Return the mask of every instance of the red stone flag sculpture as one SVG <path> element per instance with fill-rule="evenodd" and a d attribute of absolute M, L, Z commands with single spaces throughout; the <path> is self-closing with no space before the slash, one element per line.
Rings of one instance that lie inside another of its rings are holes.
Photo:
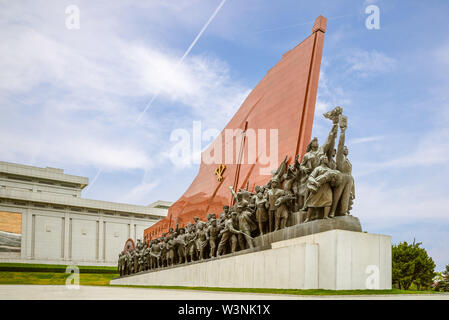
<path fill-rule="evenodd" d="M 229 188 L 231 185 L 236 192 L 239 188 L 253 190 L 256 185 L 265 185 L 272 176 L 272 169 L 276 170 L 282 160 L 287 156 L 289 162 L 294 161 L 296 155 L 303 156 L 311 136 L 315 107 L 326 24 L 326 18 L 319 16 L 316 20 L 312 30 L 312 34 L 294 48 L 283 55 L 281 60 L 271 69 L 251 92 L 236 113 L 213 143 L 202 154 L 202 160 L 198 174 L 190 186 L 181 197 L 171 206 L 167 217 L 145 230 L 144 237 L 146 241 L 153 239 L 168 231 L 170 227 L 184 226 L 195 217 L 205 220 L 208 213 L 221 213 L 224 205 L 232 205 L 234 200 Z M 211 163 L 210 158 L 219 159 Z"/>

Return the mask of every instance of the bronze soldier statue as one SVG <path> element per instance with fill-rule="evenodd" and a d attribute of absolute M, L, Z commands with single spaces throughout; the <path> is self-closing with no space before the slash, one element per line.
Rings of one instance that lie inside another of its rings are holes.
<path fill-rule="evenodd" d="M 352 165 L 348 159 L 347 156 L 349 152 L 347 147 L 345 145 L 345 133 L 347 126 L 347 118 L 342 116 L 340 119 L 340 131 L 341 129 L 336 159 L 336 167 L 341 173 L 341 182 L 334 190 L 333 199 L 330 213 L 330 217 L 336 216 L 349 215 L 350 205 L 355 196 L 354 180 L 352 176 Z"/>
<path fill-rule="evenodd" d="M 163 267 L 167 266 L 167 259 L 168 247 L 167 243 L 168 241 L 168 237 L 164 237 L 160 243 L 161 255 L 161 266 Z"/>
<path fill-rule="evenodd" d="M 197 238 L 196 229 L 195 225 L 191 224 L 189 227 L 189 233 L 187 233 L 186 238 L 187 245 L 186 247 L 187 255 L 190 259 L 191 262 L 196 260 L 197 254 L 197 249 L 196 242 Z"/>
<path fill-rule="evenodd" d="M 207 257 L 206 252 L 209 240 L 207 232 L 208 231 L 204 228 L 205 224 L 204 222 L 200 221 L 197 225 L 197 247 L 199 254 L 199 260 L 203 260 Z"/>
<path fill-rule="evenodd" d="M 176 250 L 178 258 L 178 263 L 186 263 L 187 261 L 187 257 L 186 244 L 187 246 L 186 239 L 185 228 L 179 228 L 179 233 L 175 240 L 176 240 Z"/>
<path fill-rule="evenodd" d="M 159 243 L 159 239 L 154 239 L 150 249 L 150 252 L 152 264 L 152 269 L 156 269 L 160 267 L 161 265 L 161 248 Z"/>
<path fill-rule="evenodd" d="M 124 270 L 124 274 L 127 275 L 131 274 L 131 270 L 130 272 L 131 266 L 131 255 L 129 249 L 125 255 L 124 262 L 125 263 Z"/>
<path fill-rule="evenodd" d="M 168 237 L 167 244 L 167 266 L 171 266 L 174 264 L 175 258 L 175 248 L 176 242 L 174 238 L 175 238 L 175 233 L 171 233 Z"/>
<path fill-rule="evenodd" d="M 118 267 L 117 267 L 119 275 L 122 276 L 123 274 L 123 261 L 124 251 L 123 251 L 119 253 L 118 258 Z"/>
<path fill-rule="evenodd" d="M 288 219 L 288 213 L 285 212 L 285 206 L 282 206 L 279 211 L 279 206 L 276 206 L 276 201 L 282 196 L 284 196 L 284 190 L 280 188 L 279 178 L 275 177 L 271 179 L 271 187 L 268 191 L 267 195 L 268 199 L 268 210 L 269 230 L 270 232 L 278 229 L 279 228 L 279 224 L 281 217 L 283 217 L 287 214 Z M 275 220 L 275 224 L 273 227 L 273 218 Z M 278 228 L 273 228 L 276 227 Z"/>
<path fill-rule="evenodd" d="M 301 166 L 304 167 L 303 171 L 308 173 L 302 181 L 307 184 L 308 176 L 312 173 L 314 169 L 320 165 L 320 157 L 324 155 L 328 156 L 328 160 L 332 159 L 332 154 L 334 147 L 338 131 L 338 126 L 339 118 L 343 110 L 339 107 L 337 107 L 332 110 L 324 114 L 325 117 L 332 120 L 333 124 L 327 139 L 325 143 L 319 148 L 318 139 L 315 137 L 312 139 L 307 147 L 306 152 L 301 162 Z M 308 196 L 308 188 L 307 188 L 304 195 L 305 200 Z M 306 212 L 306 207 L 302 209 Z"/>
<path fill-rule="evenodd" d="M 331 184 L 337 184 L 340 176 L 339 172 L 333 170 L 328 167 L 329 158 L 325 155 L 320 156 L 320 165 L 316 167 L 309 177 L 307 186 L 308 190 L 308 197 L 305 202 L 305 207 L 307 210 L 307 219 L 303 222 L 308 222 L 314 217 L 319 217 L 319 214 L 312 215 L 312 210 L 323 210 L 323 218 L 328 220 L 331 207 L 333 194 Z"/>
<path fill-rule="evenodd" d="M 284 191 L 284 194 L 280 195 L 275 202 L 276 211 L 275 214 L 275 231 L 278 230 L 282 229 L 286 227 L 289 216 L 290 211 L 289 209 L 289 205 L 294 198 L 294 196 L 288 192 Z"/>
<path fill-rule="evenodd" d="M 252 214 L 247 207 L 248 203 L 244 200 L 239 204 L 237 206 L 237 213 L 239 224 L 239 229 L 240 231 L 238 235 L 238 240 L 241 251 L 242 250 L 246 249 L 248 244 L 250 248 L 254 247 L 253 239 L 251 236 L 251 232 L 258 228 L 255 223 L 252 219 Z"/>
<path fill-rule="evenodd" d="M 222 255 L 226 253 L 226 248 L 229 241 L 231 248 L 231 253 L 234 253 L 236 250 L 238 240 L 237 239 L 237 235 L 241 232 L 238 228 L 239 224 L 237 214 L 235 211 L 231 211 L 231 218 L 227 219 L 225 223 L 225 227 L 222 231 L 221 229 L 222 237 L 218 246 L 217 253 L 218 256 Z"/>
<path fill-rule="evenodd" d="M 229 207 L 230 206 L 226 205 L 224 206 L 223 207 L 223 211 L 220 215 L 221 218 L 222 214 L 225 216 L 226 216 L 229 211 Z"/>
<path fill-rule="evenodd" d="M 135 273 L 136 268 L 135 255 L 135 249 L 129 251 L 130 255 L 129 268 L 129 273 L 131 274 Z"/>
<path fill-rule="evenodd" d="M 210 258 L 254 246 L 253 232 L 258 228 L 261 234 L 285 228 L 291 211 L 305 210 L 307 216 L 304 222 L 318 218 L 328 219 L 349 214 L 355 195 L 354 180 L 352 176 L 352 165 L 348 158 L 348 149 L 345 145 L 345 134 L 347 127 L 347 118 L 343 116 L 341 107 L 337 107 L 323 115 L 332 121 L 332 127 L 325 143 L 319 147 L 317 138 L 312 139 L 307 147 L 306 153 L 300 162 L 298 154 L 293 164 L 287 165 L 287 155 L 276 171 L 272 171 L 273 177 L 263 186 L 255 186 L 255 193 L 248 191 L 248 183 L 245 189 L 239 188 L 237 193 L 230 187 L 235 204 L 232 208 L 225 205 L 217 220 L 215 213 L 208 213 L 206 222 L 202 222 L 198 217 L 194 217 L 194 223 L 188 223 L 185 228 L 179 228 L 176 219 L 176 230 L 170 227 L 168 233 L 163 233 L 162 237 L 143 244 L 139 238 L 134 249 L 126 249 L 119 253 L 117 264 L 118 273 L 122 276 L 150 269 L 155 269 L 180 263 Z M 339 127 L 341 131 L 337 149 L 334 149 Z"/>
<path fill-rule="evenodd" d="M 259 192 L 257 193 L 257 197 L 255 201 L 256 207 L 256 218 L 258 223 L 260 235 L 262 235 L 267 232 L 267 222 L 268 218 L 267 211 L 267 200 L 268 199 L 264 198 L 263 194 L 259 188 Z"/>
<path fill-rule="evenodd" d="M 145 260 L 145 270 L 149 270 L 151 267 L 151 262 L 150 247 L 150 243 L 148 242 L 147 244 L 146 242 L 144 254 Z"/>
<path fill-rule="evenodd" d="M 210 222 L 210 225 L 207 230 L 207 235 L 209 239 L 210 252 L 209 255 L 210 258 L 214 257 L 217 245 L 218 237 L 220 232 L 220 228 L 217 225 L 217 220 L 213 217 Z"/>
<path fill-rule="evenodd" d="M 143 247 L 142 243 L 140 239 L 137 239 L 136 247 L 133 252 L 134 252 L 134 273 L 140 272 L 142 267 L 142 247 Z"/>
<path fill-rule="evenodd" d="M 227 205 L 228 211 L 224 212 L 221 213 L 220 216 L 219 220 L 217 222 L 217 226 L 219 230 L 219 233 L 217 239 L 217 247 L 220 242 L 223 234 L 221 231 L 225 228 L 225 224 L 226 220 L 230 218 L 229 208 Z"/>

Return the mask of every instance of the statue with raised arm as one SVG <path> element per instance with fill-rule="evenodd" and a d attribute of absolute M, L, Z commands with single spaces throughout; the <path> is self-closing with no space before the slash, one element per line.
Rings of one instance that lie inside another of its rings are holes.
<path fill-rule="evenodd" d="M 242 201 L 244 200 L 248 202 L 248 204 L 251 203 L 251 200 L 254 195 L 253 193 L 245 189 L 242 189 L 240 187 L 237 194 L 240 201 Z"/>
<path fill-rule="evenodd" d="M 251 236 L 251 232 L 257 229 L 257 225 L 255 223 L 252 218 L 252 212 L 248 210 L 247 205 L 248 207 L 248 203 L 245 199 L 242 203 L 239 203 L 236 210 L 239 223 L 239 227 L 240 233 L 238 234 L 238 238 L 240 249 L 243 250 L 248 247 L 253 248 L 254 246 L 254 242 Z"/>
<path fill-rule="evenodd" d="M 348 149 L 345 145 L 345 134 L 347 127 L 347 118 L 341 115 L 339 123 L 340 129 L 340 134 L 337 152 L 336 153 L 336 164 L 337 168 L 341 173 L 342 181 L 334 190 L 332 206 L 330 212 L 330 216 L 340 216 L 349 214 L 349 212 L 352 202 L 355 197 L 355 193 L 354 180 L 352 176 L 352 165 L 348 159 Z"/>
<path fill-rule="evenodd" d="M 236 210 L 235 209 L 240 201 L 242 201 L 242 195 L 240 192 L 239 194 L 234 191 L 233 186 L 229 186 L 229 188 L 231 192 L 232 196 L 234 200 L 234 205 L 232 206 L 232 210 Z"/>
<path fill-rule="evenodd" d="M 308 180 L 308 177 L 316 167 L 320 166 L 320 158 L 322 155 L 326 155 L 329 161 L 332 157 L 332 154 L 334 147 L 338 131 L 338 124 L 339 118 L 342 112 L 342 107 L 337 107 L 332 110 L 324 114 L 324 117 L 331 120 L 333 124 L 325 143 L 319 148 L 318 139 L 315 137 L 312 139 L 306 149 L 306 153 L 301 161 L 301 165 L 305 174 L 303 179 L 301 179 L 303 189 Z M 305 188 L 305 192 L 304 196 L 305 200 L 308 196 L 308 188 Z M 307 209 L 304 206 L 303 210 Z"/>
<path fill-rule="evenodd" d="M 326 146 L 324 151 L 327 156 L 329 160 L 329 166 L 331 169 L 335 169 L 333 166 L 333 158 L 335 155 L 335 146 L 336 134 L 332 138 L 327 140 L 328 145 Z M 323 114 L 324 117 L 332 121 L 334 130 L 334 126 L 338 124 L 342 115 L 343 109 L 338 106 L 336 107 L 330 111 Z M 338 131 L 338 126 L 337 129 Z"/>

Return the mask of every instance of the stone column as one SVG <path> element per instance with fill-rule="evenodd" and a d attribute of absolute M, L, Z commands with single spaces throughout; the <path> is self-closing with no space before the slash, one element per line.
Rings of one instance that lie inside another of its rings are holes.
<path fill-rule="evenodd" d="M 97 261 L 104 261 L 105 259 L 105 240 L 104 236 L 105 230 L 105 225 L 104 219 L 103 217 L 99 217 L 97 221 L 97 241 L 96 245 L 97 247 L 96 249 L 97 255 L 96 257 Z"/>
<path fill-rule="evenodd" d="M 70 240 L 71 235 L 70 228 L 70 212 L 69 214 L 67 207 L 64 211 L 64 232 L 63 253 L 64 253 L 63 258 L 65 260 L 69 260 L 69 255 L 71 239 Z"/>
<path fill-rule="evenodd" d="M 30 258 L 31 256 L 31 239 L 32 231 L 31 233 L 32 221 L 32 217 L 29 209 L 25 207 L 22 211 L 22 224 L 21 229 L 22 227 L 21 234 L 22 232 L 21 247 L 21 258 Z"/>

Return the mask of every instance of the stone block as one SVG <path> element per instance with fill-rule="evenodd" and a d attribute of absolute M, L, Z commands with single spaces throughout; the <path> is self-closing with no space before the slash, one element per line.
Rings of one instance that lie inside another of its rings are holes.
<path fill-rule="evenodd" d="M 222 256 L 218 259 L 212 259 L 199 263 L 192 263 L 176 267 L 141 273 L 111 280 L 111 284 L 138 285 L 158 285 L 249 288 L 319 289 L 343 290 L 370 289 L 391 289 L 391 236 L 381 235 L 337 229 L 271 243 L 271 249 L 255 251 L 247 250 L 244 254 Z"/>
<path fill-rule="evenodd" d="M 330 219 L 323 219 L 311 221 L 310 222 L 297 224 L 283 229 L 266 234 L 255 238 L 255 244 L 257 247 L 269 245 L 275 242 L 306 236 L 315 233 L 323 232 L 331 230 L 339 230 L 356 231 L 361 232 L 362 230 L 359 219 L 351 215 L 337 217 Z M 304 219 L 304 213 L 297 212 L 298 219 Z"/>

